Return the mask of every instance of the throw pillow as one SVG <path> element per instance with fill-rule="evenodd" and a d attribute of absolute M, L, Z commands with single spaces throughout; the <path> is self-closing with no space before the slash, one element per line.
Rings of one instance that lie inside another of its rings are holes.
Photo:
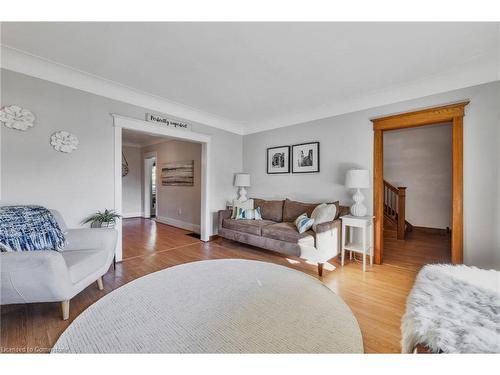
<path fill-rule="evenodd" d="M 301 234 L 307 231 L 312 227 L 314 223 L 314 219 L 310 218 L 305 213 L 301 215 L 295 220 L 295 224 L 299 233 Z"/>
<path fill-rule="evenodd" d="M 336 218 L 337 208 L 335 204 L 330 204 L 322 203 L 315 208 L 312 213 L 310 217 L 314 219 L 314 223 L 312 227 L 315 232 L 316 230 L 316 226 L 319 224 L 332 221 Z"/>
<path fill-rule="evenodd" d="M 262 220 L 261 212 L 260 207 L 255 208 L 257 209 L 250 209 L 238 208 L 237 211 L 235 219 L 238 220 Z"/>
<path fill-rule="evenodd" d="M 262 208 L 258 207 L 253 211 L 255 211 L 254 214 L 254 219 L 256 220 L 260 220 L 264 219 L 262 217 L 261 209 Z"/>
<path fill-rule="evenodd" d="M 233 203 L 233 209 L 231 218 L 234 219 L 236 218 L 237 210 L 239 208 L 249 209 L 253 209 L 254 207 L 254 201 L 253 199 L 249 199 L 245 201 L 234 200 Z"/>

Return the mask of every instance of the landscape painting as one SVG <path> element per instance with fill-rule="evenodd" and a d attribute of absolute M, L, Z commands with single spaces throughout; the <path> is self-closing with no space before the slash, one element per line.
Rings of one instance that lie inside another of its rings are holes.
<path fill-rule="evenodd" d="M 194 159 L 189 161 L 179 161 L 166 163 L 162 165 L 161 172 L 161 178 L 162 186 L 194 186 Z"/>

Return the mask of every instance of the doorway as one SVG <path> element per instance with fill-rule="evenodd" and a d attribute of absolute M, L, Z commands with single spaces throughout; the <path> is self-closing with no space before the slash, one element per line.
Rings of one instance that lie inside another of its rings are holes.
<path fill-rule="evenodd" d="M 384 263 L 390 265 L 418 271 L 423 265 L 431 263 L 450 263 L 451 247 L 452 177 L 452 122 L 433 125 L 393 130 L 383 132 L 384 158 L 383 163 L 384 199 Z"/>
<path fill-rule="evenodd" d="M 148 219 L 156 218 L 157 216 L 158 199 L 156 186 L 157 174 L 157 152 L 149 152 L 144 154 L 143 160 L 144 170 L 143 196 L 144 218 L 150 218 Z"/>
<path fill-rule="evenodd" d="M 463 262 L 463 119 L 465 112 L 465 107 L 469 102 L 465 101 L 458 103 L 373 119 L 374 141 L 374 213 L 375 217 L 374 234 L 374 252 L 376 264 L 382 264 L 384 253 L 384 204 L 386 188 L 384 184 L 384 133 L 392 130 L 413 128 L 445 123 L 451 123 L 452 131 L 452 203 L 451 226 L 451 263 L 458 264 Z"/>
<path fill-rule="evenodd" d="M 210 173 L 209 166 L 211 137 L 205 134 L 172 128 L 157 124 L 118 115 L 112 115 L 114 123 L 114 144 L 115 148 L 114 171 L 115 193 L 115 211 L 123 213 L 122 188 L 122 134 L 132 131 L 145 137 L 167 138 L 173 141 L 183 141 L 198 146 L 200 156 L 197 167 L 192 169 L 198 170 L 199 174 L 196 178 L 198 185 L 199 199 L 198 210 L 195 214 L 199 221 L 197 226 L 201 241 L 209 241 L 211 221 L 209 207 L 209 179 Z M 161 154 L 155 155 L 146 154 L 142 162 L 148 165 L 144 170 L 143 178 L 144 186 L 148 187 L 145 191 L 151 193 L 142 201 L 143 211 L 142 219 L 154 223 L 159 220 L 169 219 L 161 216 L 159 212 L 163 201 L 159 197 L 158 190 L 164 182 L 162 177 L 165 167 L 160 172 L 161 164 L 159 158 Z M 123 222 L 119 221 L 116 227 L 119 233 L 116 250 L 116 259 L 120 262 L 123 258 Z M 169 225 L 178 226 L 179 220 L 174 222 L 165 222 Z M 153 190 L 152 178 L 154 174 L 156 183 Z M 178 210 L 179 214 L 184 213 L 182 208 Z M 156 221 L 150 220 L 153 213 Z M 150 218 L 144 218 L 147 214 Z M 151 198 L 155 195 L 154 200 Z"/>

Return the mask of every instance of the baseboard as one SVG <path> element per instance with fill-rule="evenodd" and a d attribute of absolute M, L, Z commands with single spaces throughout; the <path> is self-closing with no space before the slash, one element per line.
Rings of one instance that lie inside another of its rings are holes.
<path fill-rule="evenodd" d="M 190 223 L 186 222 L 176 219 L 159 216 L 155 218 L 158 222 L 173 226 L 179 228 L 192 231 L 193 232 L 200 234 L 200 225 Z"/>
<path fill-rule="evenodd" d="M 144 213 L 142 212 L 134 212 L 130 213 L 123 213 L 122 216 L 124 218 L 128 218 L 143 217 Z"/>
<path fill-rule="evenodd" d="M 418 226 L 413 226 L 413 230 L 434 234 L 446 235 L 450 233 L 450 231 L 446 229 L 441 228 L 437 228 Z"/>

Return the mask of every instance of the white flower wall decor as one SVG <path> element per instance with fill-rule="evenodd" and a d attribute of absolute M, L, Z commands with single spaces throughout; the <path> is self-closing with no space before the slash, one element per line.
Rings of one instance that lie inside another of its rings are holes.
<path fill-rule="evenodd" d="M 11 106 L 6 106 L 0 109 L 0 121 L 8 128 L 14 129 L 16 130 L 25 131 L 34 126 L 35 117 L 33 113 L 27 109 L 21 107 L 16 105 L 9 105 Z"/>
<path fill-rule="evenodd" d="M 59 131 L 53 134 L 52 134 L 50 142 L 54 149 L 58 151 L 66 153 L 70 153 L 77 149 L 79 142 L 78 138 L 74 135 L 66 131 Z"/>

